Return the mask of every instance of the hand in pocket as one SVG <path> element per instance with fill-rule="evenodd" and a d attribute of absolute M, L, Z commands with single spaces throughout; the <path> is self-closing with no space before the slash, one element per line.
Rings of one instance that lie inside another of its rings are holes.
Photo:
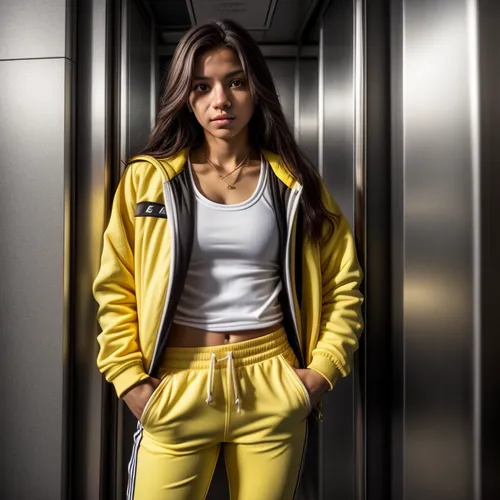
<path fill-rule="evenodd" d="M 328 390 L 329 386 L 328 382 L 320 375 L 316 372 L 310 369 L 306 369 L 294 368 L 295 371 L 305 387 L 308 391 L 312 408 L 315 408 L 324 392 Z"/>
<path fill-rule="evenodd" d="M 155 390 L 160 383 L 161 380 L 151 377 L 144 382 L 131 388 L 122 398 L 137 419 L 140 420 L 146 405 Z"/>

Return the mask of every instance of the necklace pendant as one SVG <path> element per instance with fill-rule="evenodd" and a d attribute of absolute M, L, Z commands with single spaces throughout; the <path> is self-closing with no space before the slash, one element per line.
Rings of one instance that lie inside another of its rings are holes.
<path fill-rule="evenodd" d="M 236 189 L 234 185 L 228 185 L 228 190 L 234 190 Z"/>

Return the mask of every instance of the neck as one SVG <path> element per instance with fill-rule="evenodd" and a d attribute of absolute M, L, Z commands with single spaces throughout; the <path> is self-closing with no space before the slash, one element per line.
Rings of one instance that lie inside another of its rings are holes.
<path fill-rule="evenodd" d="M 251 148 L 249 143 L 247 134 L 245 130 L 237 136 L 227 140 L 219 139 L 206 133 L 205 139 L 205 143 L 203 147 L 203 153 L 213 162 L 224 167 L 235 165 L 241 161 L 249 152 Z"/>

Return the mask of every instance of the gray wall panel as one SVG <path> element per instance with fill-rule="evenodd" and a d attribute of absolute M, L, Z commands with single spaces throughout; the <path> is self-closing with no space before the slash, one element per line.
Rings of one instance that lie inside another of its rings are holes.
<path fill-rule="evenodd" d="M 305 58 L 300 60 L 299 71 L 299 108 L 298 119 L 299 123 L 295 125 L 299 130 L 298 143 L 308 157 L 317 168 L 318 164 L 318 68 L 318 59 Z"/>
<path fill-rule="evenodd" d="M 128 83 L 129 87 L 128 100 L 128 155 L 135 155 L 146 145 L 151 126 L 151 99 L 152 83 L 151 67 L 152 63 L 151 54 L 152 49 L 151 42 L 151 27 L 150 20 L 143 14 L 136 1 L 129 1 L 128 21 L 129 25 L 127 46 L 128 50 Z"/>
<path fill-rule="evenodd" d="M 353 2 L 344 0 L 340 2 L 334 2 L 324 15 L 322 27 L 323 33 L 323 63 L 324 67 L 323 80 L 324 90 L 323 111 L 324 115 L 323 132 L 324 140 L 322 174 L 326 184 L 352 225 L 354 224 L 354 88 L 353 69 L 354 59 Z"/>
<path fill-rule="evenodd" d="M 1 112 L 0 155 L 2 159 L 0 185 L 1 234 L 0 259 L 4 267 L 0 283 L 0 330 L 4 347 L 0 352 L 0 399 L 3 403 L 0 415 L 0 427 L 9 431 L 3 434 L 0 461 L 4 465 L 0 485 L 0 497 L 5 498 L 34 498 L 55 500 L 61 498 L 62 468 L 64 461 L 63 422 L 64 418 L 63 379 L 67 341 L 65 301 L 67 297 L 65 269 L 68 263 L 65 257 L 68 191 L 69 146 L 71 138 L 69 110 L 72 63 L 61 60 L 0 61 L 0 108 Z"/>
<path fill-rule="evenodd" d="M 70 57 L 71 46 L 67 47 L 67 29 L 68 7 L 72 3 L 65 0 L 1 0 L 0 5 L 0 31 L 1 35 L 0 52 L 0 59 L 40 58 L 55 57 Z"/>
<path fill-rule="evenodd" d="M 116 418 L 114 411 L 113 389 L 109 384 L 105 385 L 96 365 L 98 346 L 96 339 L 99 332 L 96 317 L 97 305 L 92 294 L 92 285 L 100 264 L 100 252 L 110 201 L 109 193 L 114 163 L 116 159 L 117 141 L 111 141 L 114 129 L 113 101 L 118 97 L 112 90 L 112 54 L 109 49 L 112 35 L 113 21 L 109 1 L 81 0 L 79 4 L 78 19 L 78 119 L 77 156 L 75 182 L 75 194 L 77 201 L 74 215 L 75 219 L 74 254 L 75 283 L 73 293 L 73 363 L 72 394 L 73 400 L 72 431 L 71 491 L 68 500 L 112 500 L 115 486 L 115 454 L 113 425 Z"/>
<path fill-rule="evenodd" d="M 323 94 L 318 105 L 322 107 L 323 121 L 318 124 L 322 129 L 323 144 L 318 144 L 322 154 L 320 169 L 326 185 L 350 223 L 354 227 L 355 188 L 354 183 L 354 85 L 353 72 L 354 58 L 353 3 L 349 1 L 333 2 L 323 16 L 322 23 L 321 49 L 323 70 L 319 77 L 323 82 Z M 333 392 L 326 395 L 324 399 L 324 420 L 319 438 L 322 444 L 321 465 L 322 473 L 321 498 L 330 498 L 334 494 L 341 499 L 350 499 L 354 497 L 355 487 L 355 462 L 353 376 L 338 382 Z"/>
<path fill-rule="evenodd" d="M 278 95 L 286 117 L 292 130 L 294 126 L 294 107 L 295 103 L 294 99 L 295 79 L 295 59 L 288 59 L 268 58 L 267 62 L 272 74 L 277 90 Z"/>
<path fill-rule="evenodd" d="M 124 164 L 130 157 L 135 155 L 146 145 L 151 128 L 151 95 L 156 83 L 153 79 L 152 63 L 153 39 L 152 32 L 153 26 L 147 13 L 145 13 L 138 0 L 124 0 L 121 5 L 121 40 L 120 82 L 121 104 L 119 113 L 121 170 L 123 171 Z M 137 421 L 121 399 L 117 408 L 117 458 L 118 456 L 116 499 L 121 499 L 125 495 L 128 478 L 127 470 L 133 443 L 133 435 L 136 430 Z"/>

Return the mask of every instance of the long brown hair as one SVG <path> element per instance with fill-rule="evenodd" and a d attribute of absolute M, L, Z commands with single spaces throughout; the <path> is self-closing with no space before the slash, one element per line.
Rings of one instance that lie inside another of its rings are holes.
<path fill-rule="evenodd" d="M 246 75 L 255 104 L 255 111 L 249 123 L 249 137 L 252 147 L 259 149 L 267 149 L 278 154 L 293 176 L 303 185 L 302 204 L 304 211 L 304 230 L 315 241 L 320 241 L 324 222 L 329 223 L 332 235 L 336 216 L 328 211 L 321 200 L 321 183 L 319 174 L 297 145 L 283 112 L 270 71 L 258 45 L 246 30 L 232 20 L 208 21 L 192 28 L 186 33 L 177 46 L 168 70 L 155 126 L 150 136 L 148 144 L 141 153 L 158 158 L 166 158 L 174 156 L 186 147 L 195 147 L 201 145 L 204 139 L 203 129 L 189 110 L 187 104 L 191 87 L 192 71 L 196 57 L 209 50 L 219 47 L 230 47 L 236 52 Z"/>

